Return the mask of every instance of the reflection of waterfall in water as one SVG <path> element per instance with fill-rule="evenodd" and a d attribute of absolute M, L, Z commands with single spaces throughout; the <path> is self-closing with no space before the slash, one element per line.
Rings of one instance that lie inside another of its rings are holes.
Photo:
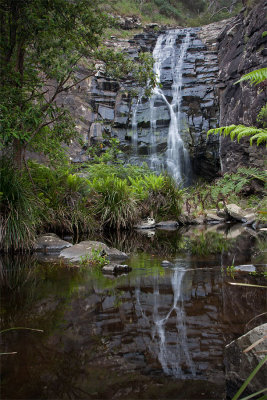
<path fill-rule="evenodd" d="M 152 333 L 152 340 L 156 347 L 157 356 L 164 372 L 177 378 L 186 377 L 195 377 L 196 374 L 195 367 L 189 352 L 188 345 L 186 327 L 186 316 L 183 305 L 182 290 L 182 284 L 185 271 L 176 267 L 172 273 L 171 281 L 173 294 L 173 302 L 165 317 L 161 318 L 159 311 L 166 304 L 161 304 L 160 300 L 159 283 L 159 276 L 154 276 L 153 295 L 153 306 L 152 321 L 143 311 L 140 299 L 140 281 L 136 288 L 135 292 L 136 300 L 136 309 L 140 312 L 142 324 L 147 325 L 153 324 L 151 329 Z M 170 329 L 166 331 L 166 324 L 175 318 L 175 323 L 176 329 Z M 153 353 L 150 342 L 149 350 Z M 183 372 L 184 367 L 186 367 L 187 373 Z"/>
<path fill-rule="evenodd" d="M 160 318 L 158 310 L 159 306 L 158 301 L 159 292 L 157 287 L 154 293 L 154 318 L 157 334 L 160 340 L 159 347 L 159 360 L 165 373 L 177 377 L 183 377 L 182 363 L 186 363 L 187 368 L 188 368 L 193 376 L 195 376 L 195 368 L 188 348 L 186 326 L 185 319 L 186 317 L 183 305 L 182 292 L 182 282 L 185 271 L 178 268 L 176 268 L 171 279 L 173 292 L 173 303 L 168 313 L 164 318 Z M 177 334 L 175 331 L 176 339 L 176 343 L 175 348 L 173 345 L 168 348 L 168 344 L 166 338 L 166 325 L 169 319 L 175 313 L 176 315 L 176 324 Z"/>

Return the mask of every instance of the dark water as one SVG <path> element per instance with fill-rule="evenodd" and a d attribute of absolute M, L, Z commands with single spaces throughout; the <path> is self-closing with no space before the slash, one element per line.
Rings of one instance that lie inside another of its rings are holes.
<path fill-rule="evenodd" d="M 231 286 L 228 281 L 260 283 L 264 278 L 248 274 L 236 275 L 227 267 L 234 261 L 235 265 L 254 262 L 263 263 L 261 245 L 250 234 L 226 235 L 198 230 L 150 233 L 145 235 L 128 233 L 106 237 L 106 242 L 131 253 L 129 263 L 133 269 L 127 276 L 105 277 L 99 269 L 89 270 L 68 269 L 59 265 L 39 264 L 31 257 L 2 258 L 1 279 L 1 329 L 12 327 L 27 327 L 41 329 L 45 332 L 15 330 L 1 334 L 1 352 L 17 352 L 17 354 L 1 356 L 1 398 L 6 399 L 215 399 L 225 399 L 224 356 L 224 345 L 263 321 L 253 318 L 266 311 L 266 290 L 258 288 Z M 174 265 L 165 269 L 160 263 L 167 258 Z"/>

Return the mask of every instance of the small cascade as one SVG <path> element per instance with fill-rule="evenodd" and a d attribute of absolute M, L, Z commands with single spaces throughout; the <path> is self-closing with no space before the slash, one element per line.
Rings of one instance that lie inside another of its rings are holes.
<path fill-rule="evenodd" d="M 132 160 L 134 164 L 135 162 L 135 160 L 138 156 L 138 127 L 137 116 L 138 108 L 143 96 L 144 92 L 144 91 L 142 88 L 139 92 L 137 101 L 133 109 L 132 114 L 132 153 L 133 158 Z"/>

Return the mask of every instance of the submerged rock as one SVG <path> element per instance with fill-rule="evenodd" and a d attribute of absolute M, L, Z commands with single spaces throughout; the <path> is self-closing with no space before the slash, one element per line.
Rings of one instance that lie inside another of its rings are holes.
<path fill-rule="evenodd" d="M 262 340 L 267 333 L 267 323 L 255 328 L 232 342 L 226 346 L 225 351 L 226 381 L 227 397 L 232 398 L 237 391 L 266 354 L 266 337 L 255 346 L 249 350 L 249 347 L 257 341 Z M 263 389 L 266 383 L 266 368 L 263 366 L 249 383 L 246 390 L 242 395 L 249 395 Z"/>
<path fill-rule="evenodd" d="M 70 248 L 64 250 L 60 253 L 60 257 L 70 262 L 77 262 L 81 261 L 81 257 L 85 256 L 89 258 L 93 256 L 94 251 L 96 250 L 100 251 L 101 255 L 107 255 L 108 258 L 111 259 L 128 258 L 126 254 L 114 248 L 110 248 L 105 244 L 101 242 L 93 241 L 83 241 L 75 245 Z"/>
<path fill-rule="evenodd" d="M 125 264 L 126 265 L 118 264 L 108 264 L 102 268 L 102 272 L 105 274 L 113 274 L 122 273 L 126 273 L 130 272 L 132 268 L 129 266 Z"/>
<path fill-rule="evenodd" d="M 66 241 L 59 238 L 56 234 L 52 233 L 48 233 L 38 237 L 33 247 L 33 251 L 37 252 L 41 252 L 45 254 L 54 253 L 59 252 L 66 248 L 69 248 L 73 246 L 72 244 Z"/>

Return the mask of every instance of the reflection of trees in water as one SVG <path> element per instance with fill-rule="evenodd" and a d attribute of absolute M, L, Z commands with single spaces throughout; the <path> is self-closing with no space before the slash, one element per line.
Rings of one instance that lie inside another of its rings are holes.
<path fill-rule="evenodd" d="M 32 255 L 13 255 L 12 257 L 9 255 L 3 255 L 0 259 L 0 285 L 2 301 L 5 300 L 5 311 L 2 315 L 2 324 L 10 324 L 20 310 L 32 305 L 32 304 L 36 299 L 38 295 L 37 287 L 38 285 L 38 280 L 35 269 L 36 267 L 36 261 Z"/>
<path fill-rule="evenodd" d="M 163 257 L 168 255 L 173 257 L 176 253 L 183 241 L 182 235 L 178 231 L 172 232 L 156 230 L 154 234 L 150 235 L 150 231 L 146 230 L 139 232 L 132 230 L 131 231 L 107 232 L 103 234 L 102 238 L 108 245 L 119 249 L 123 251 L 128 253 L 143 252 L 156 254 Z"/>
<path fill-rule="evenodd" d="M 223 255 L 224 264 L 231 263 L 234 257 L 237 262 L 242 263 L 247 261 L 250 262 L 253 246 L 255 242 L 255 238 L 248 233 L 244 232 L 236 237 L 229 235 L 229 227 L 216 231 L 214 226 L 204 227 L 194 227 L 190 226 L 181 228 L 175 231 L 171 231 L 155 230 L 155 234 L 151 236 L 145 229 L 142 233 L 134 231 L 108 232 L 100 239 L 105 242 L 110 246 L 115 247 L 123 251 L 130 253 L 142 252 L 149 253 L 162 257 L 172 258 L 179 255 L 193 256 L 195 260 L 202 259 L 216 258 L 219 266 L 220 262 L 220 256 Z"/>

